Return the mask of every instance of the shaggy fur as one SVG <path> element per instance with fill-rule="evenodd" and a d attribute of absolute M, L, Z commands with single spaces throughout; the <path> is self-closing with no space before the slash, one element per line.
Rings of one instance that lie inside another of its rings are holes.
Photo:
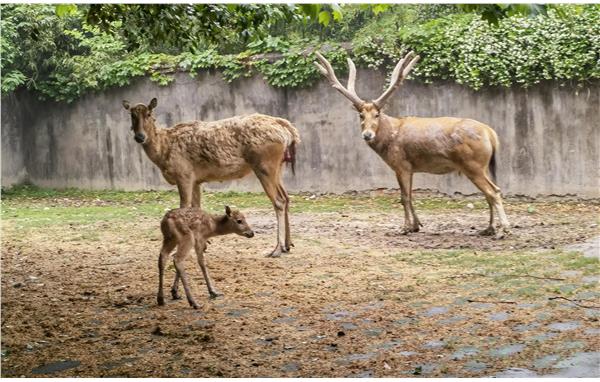
<path fill-rule="evenodd" d="M 488 177 L 489 167 L 495 170 L 494 156 L 498 149 L 498 138 L 494 130 L 485 124 L 471 119 L 446 117 L 436 118 L 403 117 L 395 118 L 385 115 L 381 110 L 386 100 L 401 83 L 418 60 L 418 55 L 408 62 L 412 52 L 399 62 L 394 71 L 389 88 L 374 102 L 366 102 L 359 98 L 354 91 L 355 70 L 350 60 L 350 76 L 347 90 L 341 92 L 339 83 L 330 65 L 324 57 L 317 55 L 321 63 L 316 66 L 342 94 L 352 101 L 360 116 L 363 140 L 395 171 L 400 187 L 405 215 L 405 225 L 402 233 L 417 232 L 421 224 L 412 205 L 412 178 L 414 173 L 419 172 L 438 174 L 457 172 L 464 174 L 484 193 L 489 204 L 490 216 L 489 226 L 480 234 L 491 235 L 496 233 L 493 224 L 495 207 L 499 215 L 502 230 L 496 237 L 503 237 L 508 231 L 509 224 L 503 208 L 500 190 Z"/>
<path fill-rule="evenodd" d="M 288 252 L 291 246 L 288 211 L 289 199 L 281 179 L 281 168 L 284 161 L 295 163 L 295 146 L 301 142 L 296 128 L 285 119 L 259 114 L 239 116 L 212 122 L 196 121 L 177 124 L 169 128 L 157 128 L 152 111 L 158 105 L 155 97 L 149 105 L 139 104 L 130 108 L 129 102 L 123 100 L 123 106 L 131 112 L 132 126 L 136 141 L 141 144 L 149 158 L 158 166 L 167 182 L 178 186 L 180 197 L 180 207 L 200 207 L 201 201 L 200 187 L 203 182 L 223 181 L 242 178 L 251 172 L 255 173 L 273 204 L 277 215 L 278 225 L 277 245 L 269 256 L 280 256 L 282 252 Z"/>
<path fill-rule="evenodd" d="M 163 242 L 158 262 L 159 274 L 159 288 L 157 296 L 158 305 L 164 305 L 163 283 L 165 266 L 171 251 L 177 247 L 174 257 L 174 264 L 177 272 L 171 291 L 173 299 L 179 299 L 178 290 L 179 278 L 181 278 L 189 304 L 195 309 L 199 307 L 191 294 L 186 273 L 183 267 L 183 263 L 192 247 L 196 251 L 198 263 L 202 271 L 211 299 L 222 295 L 214 288 L 205 263 L 204 252 L 207 246 L 207 240 L 211 237 L 235 233 L 250 238 L 254 236 L 252 229 L 248 225 L 244 216 L 241 212 L 232 210 L 226 205 L 224 215 L 210 215 L 195 207 L 181 208 L 172 210 L 166 213 L 161 222 L 161 229 L 163 236 Z"/>

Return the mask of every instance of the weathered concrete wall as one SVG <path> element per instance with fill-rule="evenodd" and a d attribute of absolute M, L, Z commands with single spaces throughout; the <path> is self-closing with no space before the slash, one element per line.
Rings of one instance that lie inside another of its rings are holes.
<path fill-rule="evenodd" d="M 2 98 L 2 184 L 6 186 L 26 179 L 41 186 L 58 187 L 137 189 L 171 188 L 132 138 L 128 113 L 121 106 L 122 98 L 134 102 L 148 102 L 153 97 L 158 97 L 157 120 L 163 126 L 194 119 L 213 120 L 247 113 L 258 112 L 287 118 L 298 128 L 303 142 L 298 148 L 296 177 L 286 171 L 285 182 L 290 191 L 324 191 L 335 192 L 397 186 L 394 174 L 360 138 L 359 118 L 348 102 L 324 81 L 310 88 L 298 90 L 275 89 L 257 76 L 227 84 L 218 73 L 206 72 L 193 79 L 184 73 L 178 74 L 173 84 L 167 87 L 160 87 L 146 79 L 140 79 L 131 86 L 88 95 L 71 105 L 35 101 L 31 96 L 21 95 L 20 99 Z M 573 194 L 586 197 L 600 197 L 599 179 L 600 139 L 600 88 L 597 82 L 580 89 L 545 83 L 528 90 L 495 88 L 476 92 L 452 83 L 431 85 L 408 82 L 395 95 L 387 110 L 390 115 L 447 116 L 469 117 L 488 124 L 497 131 L 501 144 L 498 160 L 498 182 L 505 193 L 535 196 L 541 194 Z M 448 193 L 471 193 L 477 191 L 469 181 L 457 175 L 438 175 L 416 174 L 414 187 L 435 189 Z M 358 75 L 358 93 L 366 99 L 380 95 L 385 79 L 382 73 L 361 70 Z M 252 175 L 243 180 L 208 185 L 212 189 L 261 190 L 260 185 Z"/>

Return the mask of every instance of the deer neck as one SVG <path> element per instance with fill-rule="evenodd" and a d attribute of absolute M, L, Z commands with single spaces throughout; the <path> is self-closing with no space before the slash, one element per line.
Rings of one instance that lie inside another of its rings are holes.
<path fill-rule="evenodd" d="M 146 141 L 142 144 L 143 148 L 147 155 L 154 163 L 160 167 L 163 162 L 164 153 L 165 149 L 165 142 L 166 138 L 164 129 L 162 129 L 156 126 L 153 118 L 151 118 L 147 120 L 146 119 L 144 129 L 146 136 Z"/>
<path fill-rule="evenodd" d="M 387 155 L 389 146 L 392 144 L 393 136 L 393 132 L 392 121 L 390 117 L 382 113 L 379 123 L 378 129 L 374 139 L 366 143 L 384 159 Z"/>
<path fill-rule="evenodd" d="M 210 236 L 220 236 L 229 234 L 233 232 L 229 223 L 229 220 L 226 215 L 211 215 L 212 224 L 212 228 Z"/>

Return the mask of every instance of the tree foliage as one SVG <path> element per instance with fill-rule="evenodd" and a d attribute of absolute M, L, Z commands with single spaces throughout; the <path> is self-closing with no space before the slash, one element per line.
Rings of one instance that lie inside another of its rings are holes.
<path fill-rule="evenodd" d="M 287 87 L 307 86 L 320 78 L 313 64 L 315 49 L 321 49 L 340 73 L 346 70 L 345 58 L 350 55 L 358 65 L 387 71 L 409 48 L 417 51 L 423 58 L 411 74 L 422 81 L 451 80 L 477 89 L 487 85 L 531 85 L 543 80 L 584 81 L 600 78 L 600 7 L 596 5 L 582 6 L 548 6 L 535 15 L 525 10 L 502 8 L 496 24 L 487 20 L 482 10 L 489 9 L 486 4 L 476 12 L 453 5 L 326 5 L 280 5 L 258 4 L 228 5 L 194 4 L 161 5 L 117 4 L 63 6 L 1 5 L 1 36 L 2 94 L 23 86 L 46 98 L 62 101 L 71 101 L 90 91 L 128 85 L 134 77 L 148 76 L 159 84 L 168 84 L 176 71 L 186 71 L 193 75 L 202 70 L 219 70 L 228 81 L 258 73 L 272 86 Z"/>

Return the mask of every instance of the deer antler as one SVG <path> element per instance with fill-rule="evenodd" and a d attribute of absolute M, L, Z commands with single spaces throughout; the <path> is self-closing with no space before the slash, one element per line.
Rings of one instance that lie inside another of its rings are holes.
<path fill-rule="evenodd" d="M 324 75 L 329 81 L 332 87 L 337 90 L 354 104 L 359 109 L 365 102 L 357 95 L 355 90 L 356 68 L 354 64 L 350 58 L 347 59 L 349 68 L 349 76 L 347 88 L 342 85 L 337 78 L 331 65 L 319 52 L 314 52 L 320 63 L 315 62 L 315 64 L 322 75 Z"/>
<path fill-rule="evenodd" d="M 400 60 L 392 72 L 392 76 L 390 81 L 390 85 L 388 88 L 380 97 L 373 101 L 373 102 L 380 110 L 386 102 L 386 101 L 394 91 L 398 88 L 420 58 L 418 55 L 413 58 L 414 52 L 410 51 L 405 57 Z M 405 62 L 411 58 L 413 59 L 409 61 L 405 66 Z"/>

